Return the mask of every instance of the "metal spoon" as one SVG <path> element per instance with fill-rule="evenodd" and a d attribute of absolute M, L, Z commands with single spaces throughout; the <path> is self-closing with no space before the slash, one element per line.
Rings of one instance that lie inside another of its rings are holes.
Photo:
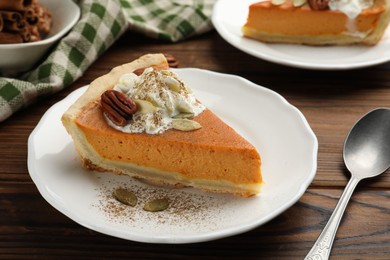
<path fill-rule="evenodd" d="M 372 111 L 361 118 L 353 127 L 349 133 L 344 144 L 344 148 L 343 155 L 346 166 L 351 173 L 351 177 L 335 209 L 323 231 L 322 231 L 317 240 L 305 259 L 309 260 L 328 259 L 330 254 L 331 248 L 341 219 L 347 204 L 355 188 L 360 180 L 371 177 L 377 176 L 386 171 L 390 166 L 390 109 L 384 108 L 380 108 Z"/>

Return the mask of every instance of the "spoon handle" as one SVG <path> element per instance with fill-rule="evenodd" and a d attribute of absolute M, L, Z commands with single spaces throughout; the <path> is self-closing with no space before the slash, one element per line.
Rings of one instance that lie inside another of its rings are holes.
<path fill-rule="evenodd" d="M 337 204 L 335 209 L 330 218 L 328 222 L 316 241 L 314 245 L 305 258 L 305 260 L 321 260 L 328 259 L 330 254 L 331 249 L 338 227 L 346 207 L 353 192 L 360 179 L 352 176 L 348 183 Z"/>

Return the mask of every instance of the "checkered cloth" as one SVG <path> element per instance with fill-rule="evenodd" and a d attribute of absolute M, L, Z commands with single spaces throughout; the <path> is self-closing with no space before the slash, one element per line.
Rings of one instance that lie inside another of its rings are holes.
<path fill-rule="evenodd" d="M 64 37 L 41 64 L 21 77 L 17 78 L 0 77 L 0 123 L 17 111 L 49 95 L 57 92 L 72 83 L 82 75 L 90 65 L 128 29 L 142 33 L 150 37 L 163 39 L 174 42 L 208 31 L 212 28 L 210 19 L 213 6 L 215 0 L 78 0 L 81 11 L 81 18 L 68 35 Z"/>

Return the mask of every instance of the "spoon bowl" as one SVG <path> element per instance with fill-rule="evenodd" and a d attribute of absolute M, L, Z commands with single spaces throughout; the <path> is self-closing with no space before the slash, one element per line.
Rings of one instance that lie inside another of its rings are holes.
<path fill-rule="evenodd" d="M 358 178 L 365 178 L 377 176 L 385 171 L 390 165 L 390 109 L 385 109 L 381 108 L 372 111 L 366 115 L 354 125 L 347 137 L 344 145 L 344 149 L 343 153 L 344 161 L 349 171 Z"/>
<path fill-rule="evenodd" d="M 348 135 L 344 144 L 343 155 L 344 161 L 351 174 L 351 178 L 348 183 L 327 224 L 319 236 L 317 240 L 305 259 L 309 260 L 320 259 L 328 259 L 330 254 L 331 249 L 340 221 L 350 198 L 359 181 L 363 179 L 377 176 L 387 170 L 390 166 L 390 109 L 386 108 L 380 108 L 372 111 L 361 118 L 352 128 Z"/>

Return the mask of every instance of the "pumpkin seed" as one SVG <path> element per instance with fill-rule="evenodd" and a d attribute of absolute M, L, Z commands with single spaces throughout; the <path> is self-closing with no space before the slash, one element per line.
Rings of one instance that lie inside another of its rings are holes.
<path fill-rule="evenodd" d="M 298 7 L 304 5 L 306 2 L 306 0 L 293 0 L 293 5 L 294 7 Z"/>
<path fill-rule="evenodd" d="M 166 198 L 162 198 L 160 199 L 153 199 L 146 202 L 143 208 L 146 211 L 155 212 L 162 211 L 168 208 L 169 206 L 169 200 Z"/>
<path fill-rule="evenodd" d="M 181 112 L 183 113 L 180 113 L 172 118 L 177 119 L 190 118 L 194 116 L 194 113 L 187 113 Z"/>
<path fill-rule="evenodd" d="M 171 77 L 168 77 L 163 80 L 165 80 L 165 84 L 173 91 L 176 92 L 180 92 L 181 88 L 180 86 L 181 86 L 180 82 L 179 82 L 175 79 Z"/>
<path fill-rule="evenodd" d="M 114 198 L 118 201 L 124 204 L 134 207 L 137 203 L 137 198 L 135 194 L 131 191 L 123 188 L 117 188 L 113 193 Z"/>
<path fill-rule="evenodd" d="M 173 119 L 172 122 L 172 127 L 177 130 L 184 131 L 190 131 L 199 129 L 201 126 L 198 122 L 191 120 L 183 118 L 179 118 L 177 119 Z"/>
<path fill-rule="evenodd" d="M 162 70 L 160 71 L 161 73 L 162 74 L 166 76 L 170 76 L 173 74 L 168 70 Z"/>
<path fill-rule="evenodd" d="M 137 112 L 144 114 L 157 111 L 156 105 L 155 107 L 151 102 L 144 100 L 137 99 L 133 101 L 137 104 Z"/>
<path fill-rule="evenodd" d="M 271 3 L 274 5 L 283 5 L 281 4 L 285 3 L 286 0 L 271 0 Z"/>

